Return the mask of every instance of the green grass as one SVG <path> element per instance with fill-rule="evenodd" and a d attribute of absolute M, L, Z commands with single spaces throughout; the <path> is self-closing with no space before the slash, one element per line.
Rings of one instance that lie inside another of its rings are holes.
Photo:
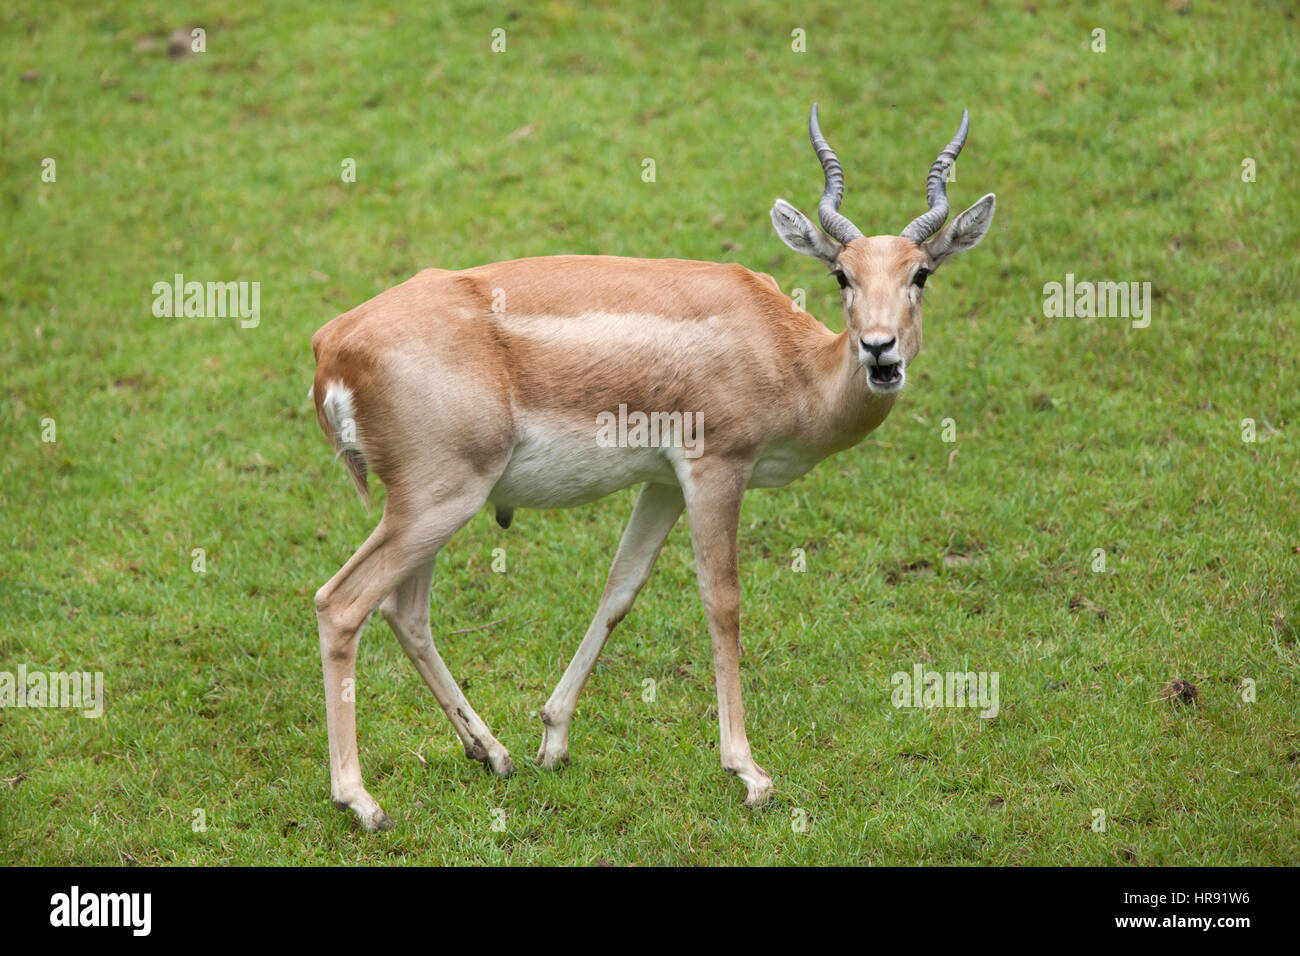
<path fill-rule="evenodd" d="M 0 12 L 0 209 L 0 670 L 103 670 L 107 711 L 95 721 L 64 710 L 0 709 L 0 862 L 8 863 L 589 863 L 1282 864 L 1300 859 L 1300 590 L 1297 126 L 1300 60 L 1295 9 L 1284 3 L 979 3 L 900 19 L 895 4 L 752 4 L 744 14 L 702 4 L 590 10 L 576 3 L 444 9 L 413 2 L 323 14 L 312 3 L 277 4 L 272 19 L 244 3 L 24 4 Z M 418 270 L 563 251 L 738 261 L 809 292 L 809 311 L 839 328 L 834 282 L 777 241 L 766 212 L 779 195 L 811 212 L 822 183 L 804 132 L 813 99 L 847 170 L 846 212 L 867 232 L 896 232 L 923 209 L 923 175 L 967 105 L 973 132 L 950 192 L 956 210 L 995 190 L 999 209 L 988 239 L 930 282 L 924 348 L 895 412 L 878 432 L 788 489 L 751 493 L 741 520 L 743 675 L 754 756 L 774 775 L 781 805 L 754 813 L 719 766 L 712 667 L 685 528 L 676 529 L 646 590 L 597 665 L 572 728 L 572 766 L 553 774 L 533 767 L 543 703 L 586 627 L 635 492 L 571 512 L 520 513 L 507 533 L 481 513 L 445 550 L 434 577 L 434 631 L 445 659 L 520 768 L 504 781 L 471 764 L 385 625 L 368 627 L 358 660 L 361 757 L 368 786 L 400 826 L 374 837 L 330 805 L 319 657 L 311 597 L 374 526 L 320 434 L 307 398 L 315 328 Z M 893 709 L 889 676 L 920 662 L 930 669 L 998 671 L 1001 715 Z M 262 323 L 153 317 L 151 285 L 179 271 L 194 279 L 261 281 Z M 1043 318 L 1042 286 L 1065 277 L 1152 282 L 1154 320 Z M 191 23 L 207 27 L 207 53 L 170 59 L 166 36 Z M 1199 685 L 1195 707 L 1155 700 L 1174 676 Z M 358 182 L 339 181 L 344 157 L 357 159 Z M 489 51 L 494 27 L 507 29 L 507 52 Z M 794 27 L 806 29 L 808 53 L 790 51 Z M 42 158 L 57 160 L 57 182 L 40 181 Z M 1107 30 L 1107 52 L 1090 51 L 1093 27 Z M 192 549 L 206 549 L 207 574 L 191 571 Z M 1241 181 L 1242 158 L 1257 160 L 1257 182 Z M 807 572 L 791 571 L 793 548 L 807 549 Z M 57 443 L 41 441 L 43 418 L 56 420 Z M 1242 442 L 1242 419 L 1257 422 L 1258 442 Z"/>

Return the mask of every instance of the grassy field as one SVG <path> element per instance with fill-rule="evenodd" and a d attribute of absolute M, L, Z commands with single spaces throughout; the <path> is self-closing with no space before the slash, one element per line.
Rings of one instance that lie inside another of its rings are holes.
<path fill-rule="evenodd" d="M 0 707 L 0 863 L 1277 864 L 1300 861 L 1300 605 L 1298 240 L 1300 46 L 1295 9 L 1287 3 L 973 3 L 900 20 L 894 4 L 615 7 L 393 3 L 323 15 L 313 3 L 278 3 L 271 19 L 243 0 L 221 3 L 8 4 L 0 15 L 0 209 L 0 670 L 103 671 L 104 715 Z M 754 812 L 719 766 L 712 664 L 685 526 L 673 532 L 650 584 L 597 665 L 573 724 L 572 765 L 554 774 L 534 767 L 543 704 L 586 627 L 635 492 L 569 512 L 521 512 L 508 532 L 481 513 L 442 554 L 434 578 L 434 632 L 447 663 L 519 766 L 505 781 L 472 764 L 386 626 L 372 621 L 360 645 L 358 718 L 366 783 L 399 826 L 374 837 L 330 805 L 323 698 L 312 596 L 375 525 L 318 430 L 309 400 L 312 332 L 328 319 L 423 268 L 565 252 L 734 260 L 807 292 L 810 312 L 840 329 L 837 289 L 820 265 L 782 246 L 766 215 L 778 195 L 811 212 L 822 185 L 804 126 L 813 99 L 847 172 L 846 212 L 868 233 L 896 233 L 923 208 L 924 173 L 968 106 L 973 132 L 949 192 L 956 210 L 995 190 L 999 209 L 988 239 L 929 283 L 925 348 L 889 421 L 866 441 L 787 489 L 751 493 L 741 520 L 743 676 L 754 757 L 775 776 L 779 804 Z M 890 675 L 915 667 L 1000 674 L 1000 714 L 892 707 Z M 261 320 L 154 317 L 151 287 L 176 275 L 261 283 Z M 1152 321 L 1044 317 L 1044 284 L 1076 279 L 1151 282 Z M 207 30 L 204 53 L 169 56 L 169 35 L 197 24 Z M 1157 699 L 1173 677 L 1198 686 L 1194 705 Z"/>

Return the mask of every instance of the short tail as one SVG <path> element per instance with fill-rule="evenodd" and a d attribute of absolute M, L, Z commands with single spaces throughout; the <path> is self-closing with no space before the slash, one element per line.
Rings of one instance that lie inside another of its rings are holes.
<path fill-rule="evenodd" d="M 363 500 L 369 504 L 370 496 L 367 480 L 368 470 L 357 422 L 352 391 L 340 381 L 334 381 L 326 387 L 324 397 L 317 400 L 318 419 L 324 432 L 336 451 L 336 457 L 342 457 L 355 485 Z"/>

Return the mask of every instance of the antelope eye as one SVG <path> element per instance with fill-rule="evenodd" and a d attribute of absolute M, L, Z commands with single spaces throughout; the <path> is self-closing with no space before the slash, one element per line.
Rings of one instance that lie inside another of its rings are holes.
<path fill-rule="evenodd" d="M 832 274 L 836 279 L 841 289 L 848 288 L 849 283 L 844 273 L 840 270 L 835 270 Z"/>
<path fill-rule="evenodd" d="M 926 280 L 930 274 L 929 270 L 922 268 L 917 271 L 912 281 L 913 284 L 919 288 L 923 288 L 925 286 Z"/>

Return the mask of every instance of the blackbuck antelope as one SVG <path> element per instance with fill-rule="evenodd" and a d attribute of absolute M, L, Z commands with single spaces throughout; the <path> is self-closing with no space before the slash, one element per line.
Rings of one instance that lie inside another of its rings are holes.
<path fill-rule="evenodd" d="M 770 218 L 784 243 L 825 263 L 841 288 L 846 330 L 836 335 L 791 302 L 771 277 L 734 264 L 589 256 L 562 256 L 505 261 L 458 271 L 428 269 L 329 322 L 312 339 L 317 365 L 313 388 L 318 420 L 365 498 L 369 470 L 388 488 L 382 520 L 361 547 L 315 596 L 326 696 L 332 796 L 336 806 L 353 810 L 370 831 L 393 824 L 362 783 L 355 726 L 354 665 L 361 628 L 377 606 L 451 722 L 468 756 L 501 775 L 512 772 L 512 759 L 468 701 L 434 645 L 430 627 L 430 587 L 435 555 L 487 502 L 504 528 L 516 509 L 573 507 L 638 483 L 642 486 L 590 627 L 540 716 L 544 727 L 538 762 L 547 769 L 568 761 L 568 736 L 577 698 L 611 632 L 629 611 L 678 517 L 686 511 L 716 672 L 721 764 L 744 782 L 751 806 L 771 795 L 772 779 L 753 759 L 745 731 L 739 672 L 738 522 L 746 488 L 785 486 L 831 455 L 857 444 L 887 417 L 921 346 L 922 289 L 944 260 L 979 243 L 991 223 L 996 198 L 986 195 L 947 225 L 946 174 L 966 141 L 968 115 L 930 169 L 925 190 L 929 208 L 896 236 L 865 237 L 839 210 L 845 187 L 840 163 L 820 132 L 815 104 L 808 129 L 826 181 L 818 209 L 822 230 L 786 201 L 777 199 Z M 662 424 L 659 442 L 601 439 L 612 415 Z"/>

